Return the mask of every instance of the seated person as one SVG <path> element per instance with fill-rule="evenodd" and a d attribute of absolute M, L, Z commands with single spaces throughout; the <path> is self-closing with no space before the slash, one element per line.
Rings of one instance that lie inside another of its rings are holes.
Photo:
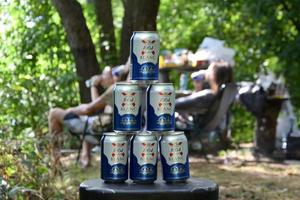
<path fill-rule="evenodd" d="M 212 104 L 215 100 L 220 89 L 223 84 L 229 83 L 233 81 L 232 67 L 227 64 L 229 63 L 221 62 L 214 62 L 209 65 L 208 70 L 200 70 L 199 72 L 193 73 L 192 77 L 194 82 L 195 92 L 188 96 L 178 98 L 175 102 L 175 110 L 181 114 L 186 114 L 184 113 L 192 114 L 196 114 L 202 116 L 201 118 L 206 116 L 209 109 Z M 204 82 L 203 77 L 207 81 L 209 85 L 209 89 L 203 89 Z"/>
<path fill-rule="evenodd" d="M 60 164 L 60 151 L 58 143 L 58 138 L 63 132 L 63 128 L 64 126 L 70 130 L 70 132 L 79 133 L 83 134 L 85 127 L 86 122 L 89 123 L 88 116 L 96 114 L 104 110 L 107 105 L 112 107 L 112 94 L 115 81 L 119 81 L 119 76 L 124 74 L 128 72 L 128 62 L 121 73 L 120 69 L 117 74 L 112 71 L 109 67 L 106 67 L 101 75 L 97 75 L 92 77 L 91 84 L 91 92 L 92 102 L 86 104 L 82 104 L 77 106 L 66 109 L 58 108 L 54 108 L 50 109 L 48 119 L 49 129 L 49 133 L 53 136 L 52 158 L 55 165 Z M 80 157 L 80 163 L 82 168 L 87 168 L 90 164 L 90 158 L 91 160 L 90 151 L 92 146 L 87 141 L 83 141 L 81 154 Z M 98 90 L 98 86 L 101 86 L 107 90 L 103 94 L 99 96 Z"/>

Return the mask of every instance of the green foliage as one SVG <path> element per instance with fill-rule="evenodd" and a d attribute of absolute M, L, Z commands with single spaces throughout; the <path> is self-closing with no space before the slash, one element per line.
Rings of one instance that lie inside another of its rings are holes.
<path fill-rule="evenodd" d="M 211 24 L 208 22 L 208 18 L 205 14 L 205 9 L 204 5 L 202 1 L 189 1 L 187 4 L 187 1 L 181 0 L 174 1 L 170 0 L 162 0 L 160 6 L 159 11 L 157 28 L 159 32 L 161 39 L 161 49 L 165 49 L 186 48 L 190 49 L 194 51 L 197 49 L 203 38 L 211 33 L 213 28 Z"/>
<path fill-rule="evenodd" d="M 253 81 L 262 63 L 272 70 L 278 75 L 284 75 L 298 117 L 299 116 L 300 100 L 300 81 L 297 77 L 300 73 L 299 61 L 300 51 L 300 38 L 299 34 L 300 28 L 300 17 L 298 13 L 300 6 L 300 0 L 271 0 L 259 1 L 261 0 L 247 1 L 240 0 L 236 1 L 204 0 L 199 1 L 195 0 L 188 1 L 180 0 L 175 1 L 169 0 L 162 0 L 161 2 L 158 20 L 158 28 L 162 43 L 162 49 L 171 49 L 184 47 L 195 51 L 205 36 L 215 37 L 226 41 L 227 45 L 235 49 L 237 53 L 235 57 L 236 64 L 234 70 L 236 81 Z M 250 141 L 254 126 L 253 118 L 241 108 L 235 108 L 233 111 L 235 120 L 233 123 L 233 134 L 236 141 Z M 173 73 L 171 77 L 177 84 L 179 76 Z"/>
<path fill-rule="evenodd" d="M 77 79 L 75 72 L 74 61 L 66 41 L 65 34 L 58 15 L 51 4 L 51 0 L 23 0 L 19 1 L 9 0 L 0 1 L 0 105 L 0 198 L 4 199 L 8 197 L 18 199 L 26 198 L 49 199 L 76 199 L 77 188 L 67 181 L 58 185 L 54 183 L 49 164 L 47 117 L 47 112 L 50 107 L 68 107 L 79 103 L 79 97 Z M 267 0 L 263 1 L 255 0 L 251 1 L 187 0 L 161 0 L 157 25 L 162 43 L 162 49 L 188 48 L 195 51 L 205 36 L 212 36 L 226 41 L 228 45 L 237 51 L 235 71 L 236 80 L 253 80 L 260 64 L 264 63 L 278 74 L 284 74 L 296 108 L 297 115 L 300 116 L 300 81 L 297 77 L 300 73 L 298 57 L 300 53 L 300 14 L 299 16 L 300 0 Z M 251 142 L 254 129 L 254 118 L 239 105 L 233 106 L 232 134 L 235 142 Z M 99 61 L 101 61 L 99 43 L 99 31 L 95 21 L 94 9 L 92 4 L 85 4 L 86 0 L 81 0 L 85 17 L 93 39 Z M 123 5 L 121 0 L 112 0 L 117 47 L 120 47 L 120 40 L 123 11 Z M 171 80 L 178 86 L 178 73 L 172 71 Z M 2 180 L 9 181 L 7 186 L 2 185 Z"/>
<path fill-rule="evenodd" d="M 38 1 L 30 0 L 25 0 L 21 1 L 1 1 L 0 6 L 0 22 L 1 26 L 0 35 L 0 79 L 0 100 L 1 104 L 0 111 L 0 155 L 1 171 L 0 176 L 6 180 L 10 186 L 6 193 L 10 198 L 19 199 L 32 195 L 36 198 L 48 196 L 48 198 L 60 193 L 60 189 L 54 186 L 51 182 L 49 162 L 47 147 L 49 139 L 46 135 L 47 131 L 47 112 L 50 107 L 59 106 L 63 107 L 78 104 L 79 100 L 78 89 L 73 59 L 70 54 L 68 46 L 65 39 L 65 34 L 58 17 L 49 0 L 42 0 Z"/>
<path fill-rule="evenodd" d="M 215 10 L 217 14 L 214 20 L 215 27 L 219 27 L 219 36 L 223 35 L 223 38 L 235 45 L 239 53 L 237 57 L 238 65 L 245 66 L 244 68 L 248 68 L 257 69 L 259 64 L 264 63 L 278 74 L 283 74 L 286 78 L 287 84 L 292 95 L 294 104 L 300 107 L 300 100 L 299 81 L 296 77 L 300 72 L 298 57 L 299 57 L 300 38 L 299 34 L 300 28 L 300 16 L 297 14 L 300 7 L 300 0 L 290 0 L 276 1 L 272 0 L 260 1 L 243 1 L 209 1 L 211 4 L 211 10 Z M 241 75 L 239 79 L 244 78 Z"/>
<path fill-rule="evenodd" d="M 240 105 L 233 105 L 232 110 L 231 114 L 232 114 L 230 122 L 231 124 L 230 129 L 231 127 L 231 133 L 232 139 L 234 143 L 251 142 L 253 141 L 254 130 L 255 124 L 255 118 L 250 113 L 245 110 L 245 108 Z"/>
<path fill-rule="evenodd" d="M 300 0 L 270 0 L 262 1 L 258 0 L 250 1 L 245 1 L 241 0 L 235 1 L 203 0 L 199 1 L 193 0 L 187 2 L 183 0 L 172 1 L 170 0 L 161 0 L 158 22 L 158 28 L 162 41 L 162 48 L 171 49 L 183 47 L 195 50 L 205 36 L 210 36 L 225 40 L 228 45 L 236 50 L 237 54 L 235 58 L 236 63 L 235 74 L 237 80 L 253 80 L 256 73 L 259 69 L 259 65 L 264 64 L 278 74 L 282 74 L 286 77 L 286 81 L 292 96 L 293 103 L 298 107 L 300 106 L 300 92 L 298 74 L 300 74 L 300 70 L 298 58 L 300 53 L 300 38 L 299 34 L 300 28 L 300 17 L 298 13 L 300 6 Z"/>
<path fill-rule="evenodd" d="M 1 199 L 77 199 L 77 185 L 66 182 L 61 184 L 57 184 L 56 178 L 52 175 L 49 160 L 49 156 L 44 156 L 49 154 L 49 147 L 48 149 L 49 138 L 45 138 L 44 134 L 40 133 L 37 137 L 37 132 L 30 132 L 29 130 L 28 134 L 21 135 L 15 140 L 0 141 L 0 188 L 1 186 L 0 195 Z M 8 181 L 8 185 L 1 183 L 1 179 Z"/>
<path fill-rule="evenodd" d="M 121 41 L 121 37 L 122 23 L 123 22 L 122 20 L 124 13 L 123 0 L 112 0 L 112 9 L 114 22 L 115 32 L 116 42 L 116 46 L 117 52 L 120 52 Z"/>
<path fill-rule="evenodd" d="M 94 6 L 93 1 L 86 3 L 88 1 L 82 0 L 80 0 L 81 5 L 83 9 L 83 13 L 85 17 L 93 42 L 95 46 L 97 59 L 99 62 L 101 68 L 103 68 L 108 65 L 113 67 L 112 63 L 114 64 L 116 63 L 116 59 L 119 55 L 108 55 L 104 58 L 103 59 L 100 55 L 101 48 L 100 50 L 101 43 L 100 39 L 101 29 L 96 22 L 96 15 Z M 121 0 L 112 0 L 111 3 L 112 3 L 113 19 L 113 23 L 115 27 L 115 32 L 116 44 L 117 52 L 119 52 L 120 43 L 121 39 L 122 19 L 124 12 L 123 4 Z"/>
<path fill-rule="evenodd" d="M 46 126 L 45 121 L 46 112 L 49 107 L 56 106 L 73 105 L 78 103 L 78 95 L 73 61 L 70 55 L 68 46 L 65 41 L 65 36 L 58 17 L 51 6 L 48 0 L 38 2 L 29 0 L 18 3 L 13 1 L 9 3 L 1 5 L 1 16 L 7 15 L 7 18 L 3 17 L 1 22 L 5 28 L 1 36 L 1 44 L 0 74 L 1 72 L 0 85 L 1 88 L 0 97 L 2 105 L 0 108 L 1 115 L 0 119 L 1 129 L 0 128 L 1 135 L 7 135 L 7 132 L 20 133 L 26 128 L 39 129 Z"/>

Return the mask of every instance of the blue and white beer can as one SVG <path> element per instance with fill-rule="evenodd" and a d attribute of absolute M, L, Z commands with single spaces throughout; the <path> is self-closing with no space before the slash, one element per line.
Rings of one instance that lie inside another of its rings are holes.
<path fill-rule="evenodd" d="M 116 83 L 113 94 L 114 104 L 114 112 L 113 117 L 114 131 L 119 132 L 133 132 L 140 131 L 142 127 L 141 103 L 142 94 L 142 90 L 137 84 L 129 83 L 123 82 L 125 83 Z"/>
<path fill-rule="evenodd" d="M 156 83 L 151 85 L 150 85 L 147 90 L 147 123 L 146 121 L 147 127 L 147 131 L 171 131 L 175 130 L 175 118 L 174 114 L 175 110 L 175 93 L 174 88 L 172 83 Z"/>
<path fill-rule="evenodd" d="M 101 177 L 104 181 L 117 183 L 126 181 L 128 178 L 128 142 L 127 137 L 126 135 L 122 135 L 112 132 L 108 132 L 110 133 L 104 133 L 103 137 L 101 139 Z"/>
<path fill-rule="evenodd" d="M 153 183 L 157 178 L 157 164 L 158 144 L 156 135 L 151 134 L 144 132 L 133 136 L 131 140 L 130 161 L 130 179 L 137 183 Z"/>
<path fill-rule="evenodd" d="M 130 45 L 131 75 L 131 80 L 136 81 L 147 83 L 158 80 L 159 70 L 159 59 L 160 39 L 157 32 L 151 31 L 137 31 L 133 33 L 130 41 Z"/>
<path fill-rule="evenodd" d="M 163 133 L 161 137 L 159 142 L 160 152 L 160 156 L 162 167 L 163 180 L 167 182 L 183 182 L 187 180 L 190 176 L 189 171 L 188 148 L 188 144 L 187 139 L 183 132 L 169 132 L 167 133 Z"/>

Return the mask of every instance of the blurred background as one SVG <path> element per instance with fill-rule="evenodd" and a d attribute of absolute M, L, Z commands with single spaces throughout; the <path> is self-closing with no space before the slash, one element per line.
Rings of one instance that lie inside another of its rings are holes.
<path fill-rule="evenodd" d="M 262 65 L 281 79 L 287 88 L 298 120 L 300 113 L 300 69 L 299 65 L 300 49 L 300 0 L 255 0 L 251 1 L 211 0 L 92 0 L 1 0 L 0 5 L 0 142 L 0 198 L 25 199 L 75 199 L 79 183 L 85 178 L 74 165 L 60 177 L 53 177 L 49 165 L 49 140 L 47 120 L 47 113 L 50 107 L 68 107 L 90 101 L 89 90 L 85 85 L 85 81 L 108 65 L 112 67 L 126 62 L 129 55 L 129 40 L 133 30 L 157 30 L 161 39 L 161 50 L 166 50 L 171 55 L 176 55 L 176 50 L 184 49 L 194 55 L 205 37 L 217 38 L 224 41 L 224 46 L 234 49 L 234 75 L 236 81 L 256 81 Z M 232 111 L 231 133 L 233 142 L 237 145 L 252 141 L 256 119 L 239 104 L 234 104 Z M 70 136 L 66 135 L 64 145 L 66 149 L 78 148 L 78 141 Z M 169 77 L 179 90 L 180 74 L 172 70 Z M 197 62 L 192 55 L 191 64 Z M 98 172 L 92 172 L 93 176 L 98 177 Z"/>

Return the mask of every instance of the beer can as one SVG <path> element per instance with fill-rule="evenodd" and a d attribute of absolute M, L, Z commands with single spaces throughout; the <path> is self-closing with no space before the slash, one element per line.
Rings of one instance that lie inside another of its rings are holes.
<path fill-rule="evenodd" d="M 175 128 L 175 119 L 174 115 L 175 105 L 175 93 L 174 88 L 172 83 L 157 83 L 149 86 L 147 90 L 147 108 L 146 106 L 147 112 L 147 131 L 173 131 Z"/>
<path fill-rule="evenodd" d="M 132 137 L 131 141 L 130 158 L 130 179 L 137 183 L 153 183 L 157 178 L 157 162 L 158 144 L 156 135 L 151 134 L 147 133 L 143 133 L 137 134 L 133 136 Z"/>
<path fill-rule="evenodd" d="M 101 139 L 101 177 L 104 181 L 109 182 L 115 183 L 122 182 L 126 181 L 128 178 L 128 142 L 127 137 L 126 135 L 122 135 L 112 132 L 107 132 L 109 133 L 104 133 L 103 137 Z"/>
<path fill-rule="evenodd" d="M 114 105 L 114 112 L 113 117 L 114 131 L 119 132 L 131 132 L 140 131 L 142 127 L 141 102 L 142 94 L 142 90 L 137 84 L 129 83 L 123 82 L 125 83 L 116 83 L 113 93 Z"/>
<path fill-rule="evenodd" d="M 163 133 L 161 137 L 159 142 L 160 152 L 160 156 L 162 167 L 163 180 L 169 183 L 178 182 L 182 182 L 186 181 L 189 177 L 189 171 L 188 148 L 188 144 L 187 139 L 183 132 L 170 132 L 166 133 Z"/>
<path fill-rule="evenodd" d="M 159 59 L 160 39 L 157 32 L 151 31 L 137 31 L 133 33 L 130 41 L 130 45 L 131 75 L 131 80 L 136 81 L 147 83 L 158 80 L 159 70 Z"/>

